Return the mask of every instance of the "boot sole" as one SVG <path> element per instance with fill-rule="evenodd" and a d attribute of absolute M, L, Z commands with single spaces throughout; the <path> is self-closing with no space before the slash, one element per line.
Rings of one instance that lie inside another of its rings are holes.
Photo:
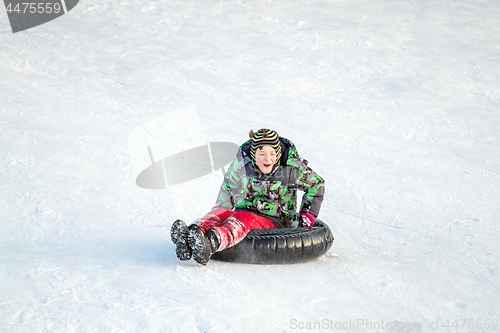
<path fill-rule="evenodd" d="M 176 253 L 177 257 L 181 260 L 187 260 L 191 259 L 192 255 L 192 251 L 188 243 L 188 229 L 185 223 L 181 220 L 176 220 L 173 224 L 171 228 L 171 238 L 172 242 L 176 245 Z"/>
<path fill-rule="evenodd" d="M 193 259 L 198 263 L 205 266 L 207 264 L 208 260 L 204 258 L 201 254 L 203 253 L 204 246 L 203 242 L 200 237 L 200 235 L 197 229 L 190 229 L 188 235 L 188 245 L 191 246 Z M 201 237 L 203 237 L 203 235 L 201 232 Z"/>

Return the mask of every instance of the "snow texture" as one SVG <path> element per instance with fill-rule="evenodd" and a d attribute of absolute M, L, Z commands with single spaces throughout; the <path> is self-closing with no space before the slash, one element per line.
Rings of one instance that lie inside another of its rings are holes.
<path fill-rule="evenodd" d="M 0 331 L 5 332 L 293 332 L 308 331 L 383 332 L 445 331 L 447 319 L 451 332 L 491 332 L 484 324 L 500 320 L 500 6 L 497 0 L 423 0 L 413 1 L 359 0 L 145 1 L 85 0 L 59 19 L 13 35 L 5 10 L 0 10 Z M 155 160 L 213 141 L 243 143 L 251 130 L 269 127 L 295 143 L 299 152 L 326 181 L 326 197 L 319 217 L 331 226 L 336 239 L 329 253 L 316 261 L 294 265 L 259 266 L 211 261 L 206 266 L 178 260 L 168 232 L 176 218 L 191 221 L 207 213 L 214 204 L 222 179 L 221 171 L 163 190 L 146 190 L 135 185 L 137 174 L 151 164 L 148 146 Z"/>

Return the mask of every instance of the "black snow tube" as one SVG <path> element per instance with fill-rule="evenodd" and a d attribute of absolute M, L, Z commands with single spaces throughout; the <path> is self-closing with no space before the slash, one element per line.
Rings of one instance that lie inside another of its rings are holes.
<path fill-rule="evenodd" d="M 333 243 L 334 238 L 330 229 L 325 223 L 316 218 L 316 223 L 311 230 L 302 227 L 294 228 L 265 229 L 255 230 L 249 233 L 245 239 L 236 245 L 213 254 L 211 259 L 222 261 L 255 264 L 289 264 L 306 262 L 318 258 L 329 250 Z"/>

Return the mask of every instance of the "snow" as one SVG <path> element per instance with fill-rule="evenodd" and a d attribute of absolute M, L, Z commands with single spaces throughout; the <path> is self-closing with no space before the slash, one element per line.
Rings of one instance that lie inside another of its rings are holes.
<path fill-rule="evenodd" d="M 0 10 L 0 330 L 7 332 L 285 332 L 314 331 L 409 332 L 421 330 L 411 323 L 422 323 L 421 331 L 445 331 L 447 319 L 451 332 L 496 331 L 485 327 L 500 319 L 500 223 L 500 8 L 495 0 L 386 1 L 382 0 L 291 1 L 103 1 L 87 0 L 59 19 L 13 35 L 5 10 Z M 336 239 L 329 253 L 316 261 L 294 265 L 259 266 L 210 261 L 206 267 L 177 260 L 169 235 L 169 227 L 177 217 L 190 222 L 206 213 L 214 203 L 223 176 L 220 171 L 162 191 L 138 188 L 134 179 L 150 162 L 145 145 L 151 145 L 156 160 L 210 141 L 244 142 L 250 129 L 271 128 L 295 143 L 299 152 L 326 181 L 326 197 L 319 217 L 331 226 Z"/>

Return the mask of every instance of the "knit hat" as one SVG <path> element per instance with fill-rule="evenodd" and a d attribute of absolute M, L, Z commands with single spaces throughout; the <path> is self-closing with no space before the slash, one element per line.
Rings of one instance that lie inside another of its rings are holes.
<path fill-rule="evenodd" d="M 261 129 L 254 133 L 252 129 L 249 134 L 251 140 L 251 146 L 250 153 L 251 157 L 255 160 L 255 153 L 258 148 L 266 145 L 270 146 L 275 150 L 276 154 L 276 161 L 279 161 L 281 156 L 281 147 L 278 133 L 275 131 L 267 129 Z"/>

